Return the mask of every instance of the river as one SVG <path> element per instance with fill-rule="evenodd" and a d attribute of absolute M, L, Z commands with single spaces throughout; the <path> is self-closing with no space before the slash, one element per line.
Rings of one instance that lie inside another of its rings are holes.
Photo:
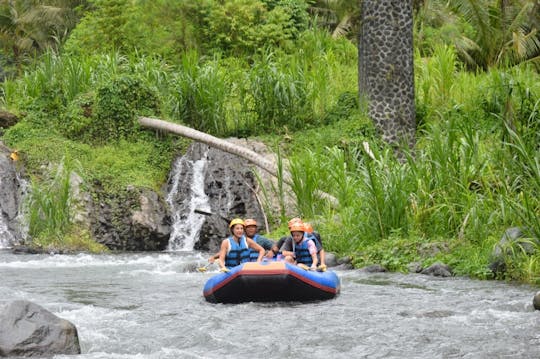
<path fill-rule="evenodd" d="M 540 358 L 540 311 L 534 311 L 532 305 L 535 289 L 529 286 L 490 281 L 383 273 L 371 274 L 354 271 L 338 271 L 342 284 L 341 293 L 336 299 L 314 303 L 251 303 L 228 305 L 207 303 L 202 295 L 202 287 L 215 270 L 202 274 L 193 269 L 206 263 L 204 256 L 196 252 L 176 252 L 91 255 L 16 255 L 7 250 L 0 250 L 0 305 L 18 299 L 24 299 L 40 304 L 57 315 L 70 321 L 77 326 L 83 355 L 58 356 L 54 358 L 156 358 L 333 358 Z"/>

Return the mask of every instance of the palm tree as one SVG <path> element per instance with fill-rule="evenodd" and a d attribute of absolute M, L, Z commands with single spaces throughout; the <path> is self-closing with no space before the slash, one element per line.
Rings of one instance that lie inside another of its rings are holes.
<path fill-rule="evenodd" d="M 413 44 L 413 0 L 396 1 L 392 0 L 362 0 L 361 5 L 361 26 L 358 39 L 358 81 L 361 100 L 367 101 L 369 114 L 385 141 L 397 147 L 406 143 L 411 149 L 414 145 L 416 128 L 415 117 L 414 88 Z"/>
<path fill-rule="evenodd" d="M 451 1 L 441 0 L 424 0 L 419 8 L 417 20 L 417 29 L 425 25 L 435 28 L 448 24 L 454 24 L 456 30 L 451 40 L 460 57 L 469 67 L 486 69 L 494 66 L 507 65 L 511 66 L 526 61 L 540 63 L 540 0 L 455 0 Z"/>
<path fill-rule="evenodd" d="M 28 55 L 33 56 L 46 50 L 51 49 L 56 50 L 67 36 L 69 32 L 76 24 L 78 20 L 75 7 L 86 4 L 86 0 L 52 0 L 48 1 L 38 0 L 0 0 L 0 41 L 4 55 L 11 56 L 15 63 L 20 63 L 22 56 Z"/>
<path fill-rule="evenodd" d="M 358 30 L 360 15 L 359 1 L 343 0 L 318 0 L 309 8 L 312 13 L 317 15 L 320 22 L 319 25 L 328 28 L 334 38 L 345 36 L 352 39 L 356 37 Z"/>

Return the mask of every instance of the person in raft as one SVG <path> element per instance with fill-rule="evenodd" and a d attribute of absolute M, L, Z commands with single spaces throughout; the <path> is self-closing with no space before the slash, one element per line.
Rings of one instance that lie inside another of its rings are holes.
<path fill-rule="evenodd" d="M 304 222 L 305 236 L 309 239 L 313 240 L 317 248 L 317 252 L 319 259 L 319 265 L 318 270 L 322 271 L 326 271 L 327 267 L 325 263 L 325 251 L 322 245 L 322 240 L 320 235 L 318 232 L 314 231 L 312 226 L 310 223 Z"/>
<path fill-rule="evenodd" d="M 279 249 L 275 242 L 258 234 L 258 228 L 257 223 L 255 219 L 245 219 L 244 223 L 245 227 L 245 236 L 252 239 L 258 244 L 263 247 L 266 252 L 265 256 L 268 258 L 273 258 L 277 254 Z M 258 256 L 258 252 L 251 249 L 250 254 L 250 261 L 256 261 Z"/>
<path fill-rule="evenodd" d="M 292 237 L 293 236 L 289 235 L 288 236 L 284 236 L 279 239 L 277 243 L 277 246 L 279 250 L 279 253 L 281 253 L 283 245 L 287 242 L 287 248 L 292 248 Z M 291 225 L 296 222 L 298 222 L 302 223 L 301 219 L 297 217 L 295 217 L 290 220 L 289 219 L 288 226 L 290 232 Z"/>
<path fill-rule="evenodd" d="M 305 268 L 309 267 L 309 269 L 316 270 L 318 262 L 317 252 L 317 248 L 314 241 L 305 237 L 305 230 L 303 222 L 294 222 L 289 227 L 292 238 L 291 242 L 292 246 L 291 250 L 288 250 L 289 248 L 282 248 L 282 253 L 285 257 L 285 261 L 296 264 Z M 286 247 L 287 242 L 282 246 Z"/>
<path fill-rule="evenodd" d="M 231 268 L 245 262 L 248 262 L 250 258 L 250 248 L 258 252 L 257 262 L 261 261 L 265 253 L 263 248 L 250 238 L 246 238 L 244 234 L 244 221 L 239 218 L 235 218 L 230 222 L 229 227 L 231 234 L 232 235 L 222 241 L 219 253 L 219 258 L 218 265 L 220 266 L 220 270 L 226 272 Z"/>

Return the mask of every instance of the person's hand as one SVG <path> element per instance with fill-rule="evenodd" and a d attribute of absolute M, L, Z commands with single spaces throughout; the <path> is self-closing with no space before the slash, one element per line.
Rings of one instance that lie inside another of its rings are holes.
<path fill-rule="evenodd" d="M 306 265 L 302 263 L 298 263 L 297 266 L 305 270 L 309 270 L 309 267 Z"/>
<path fill-rule="evenodd" d="M 216 261 L 215 260 L 214 256 L 213 256 L 209 258 L 208 261 L 211 265 L 212 264 Z"/>
<path fill-rule="evenodd" d="M 220 269 L 220 273 L 221 272 L 225 273 L 230 272 L 230 268 L 229 270 L 227 267 L 223 267 Z"/>
<path fill-rule="evenodd" d="M 273 258 L 274 256 L 274 252 L 271 250 L 267 251 L 267 252 L 265 256 L 268 258 Z"/>
<path fill-rule="evenodd" d="M 325 272 L 327 268 L 328 267 L 324 264 L 322 264 L 318 267 L 318 271 Z"/>

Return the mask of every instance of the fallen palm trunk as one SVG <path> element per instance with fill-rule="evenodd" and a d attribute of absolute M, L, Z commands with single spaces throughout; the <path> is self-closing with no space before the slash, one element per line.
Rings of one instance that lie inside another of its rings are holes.
<path fill-rule="evenodd" d="M 245 159 L 260 168 L 264 170 L 273 176 L 279 177 L 277 166 L 274 162 L 266 159 L 257 153 L 244 147 L 236 145 L 224 140 L 194 129 L 182 125 L 148 117 L 140 117 L 139 122 L 142 126 L 177 134 L 218 149 L 238 156 Z M 333 206 L 337 206 L 338 200 L 330 194 L 321 191 L 317 191 L 317 196 L 330 202 Z M 291 175 L 288 172 L 284 172 L 282 176 L 282 181 L 290 186 L 292 185 Z"/>

